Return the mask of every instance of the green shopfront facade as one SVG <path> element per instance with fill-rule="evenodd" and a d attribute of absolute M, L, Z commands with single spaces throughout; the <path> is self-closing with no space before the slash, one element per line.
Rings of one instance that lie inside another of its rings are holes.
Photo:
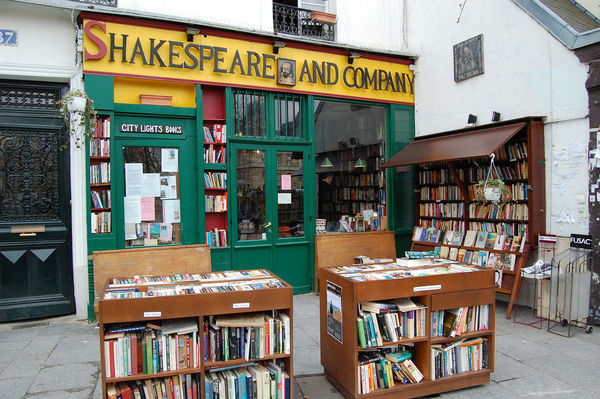
<path fill-rule="evenodd" d="M 413 77 L 408 59 L 366 53 L 349 64 L 348 50 L 286 41 L 286 47 L 274 52 L 273 38 L 200 28 L 200 35 L 186 36 L 185 26 L 84 13 L 84 77 L 86 94 L 93 99 L 100 118 L 88 147 L 88 252 L 149 246 L 211 244 L 212 270 L 238 270 L 266 267 L 294 286 L 295 294 L 313 290 L 315 224 L 325 209 L 344 207 L 325 198 L 320 180 L 337 179 L 342 172 L 323 168 L 324 157 L 336 161 L 333 143 L 346 153 L 357 155 L 380 151 L 361 171 L 370 178 L 382 176 L 375 197 L 352 203 L 361 209 L 372 208 L 385 215 L 387 228 L 396 232 L 397 249 L 407 249 L 414 220 L 412 174 L 394 170 L 378 171 L 378 165 L 409 143 L 413 135 Z M 350 207 L 342 213 L 354 213 L 357 209 Z"/>

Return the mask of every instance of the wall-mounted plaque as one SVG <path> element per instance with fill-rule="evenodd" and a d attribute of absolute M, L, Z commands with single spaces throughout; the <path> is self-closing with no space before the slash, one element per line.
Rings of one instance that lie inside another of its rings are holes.
<path fill-rule="evenodd" d="M 453 46 L 454 64 L 454 80 L 458 82 L 484 73 L 483 62 L 483 35 L 479 35 L 457 44 Z"/>

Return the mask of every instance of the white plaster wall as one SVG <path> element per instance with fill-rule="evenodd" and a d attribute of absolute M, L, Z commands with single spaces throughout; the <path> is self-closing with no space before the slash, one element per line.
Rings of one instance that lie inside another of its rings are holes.
<path fill-rule="evenodd" d="M 328 5 L 328 11 L 337 15 L 337 39 L 335 43 L 361 48 L 388 52 L 392 51 L 399 52 L 402 48 L 403 43 L 402 36 L 404 25 L 402 15 L 404 0 L 370 0 L 367 4 L 360 0 L 353 0 L 335 1 L 331 0 Z M 161 0 L 119 0 L 118 7 L 122 9 L 144 14 L 148 13 L 163 16 L 175 16 L 193 21 L 220 25 L 258 32 L 273 34 L 273 27 L 272 0 L 257 0 L 253 1 L 237 0 L 218 1 L 206 0 L 197 1 L 191 0 L 172 0 L 168 2 Z"/>
<path fill-rule="evenodd" d="M 0 0 L 0 28 L 17 31 L 18 46 L 0 46 L 0 77 L 5 78 L 28 79 L 38 77 L 47 80 L 68 82 L 75 72 L 75 31 L 71 23 L 71 16 L 67 11 L 48 7 L 41 7 L 18 3 L 5 0 Z"/>
<path fill-rule="evenodd" d="M 416 135 L 420 136 L 465 127 L 469 112 L 478 116 L 478 125 L 490 123 L 492 111 L 500 112 L 502 121 L 527 116 L 545 116 L 547 205 L 546 210 L 547 234 L 588 233 L 587 206 L 588 179 L 586 151 L 580 152 L 588 145 L 587 95 L 585 84 L 588 68 L 579 62 L 575 55 L 561 44 L 546 30 L 510 0 L 466 2 L 462 0 L 430 0 L 426 2 L 408 0 L 408 50 L 418 54 L 415 75 L 415 103 Z M 453 45 L 483 33 L 484 74 L 456 83 L 453 76 Z M 567 158 L 556 160 L 555 154 L 559 149 Z M 460 6 L 465 4 L 459 23 Z"/>
<path fill-rule="evenodd" d="M 203 0 L 173 0 L 169 1 L 159 0 L 119 0 L 118 7 L 125 10 L 133 10 L 139 12 L 165 16 L 171 15 L 195 21 L 219 25 L 224 25 L 252 31 L 265 32 L 273 32 L 272 1 L 268 0 L 229 0 L 225 1 Z"/>
<path fill-rule="evenodd" d="M 404 41 L 403 36 L 404 25 L 403 20 L 403 10 L 404 0 L 371 0 L 367 2 L 359 0 L 346 0 L 337 2 L 337 8 L 335 12 L 337 16 L 337 42 L 356 47 L 387 52 L 399 52 L 403 50 Z"/>
<path fill-rule="evenodd" d="M 10 79 L 64 82 L 75 88 L 83 88 L 81 71 L 75 63 L 76 48 L 75 44 L 76 32 L 71 21 L 71 15 L 66 10 L 5 1 L 0 1 L 0 27 L 17 31 L 18 46 L 0 46 L 0 79 Z M 71 212 L 72 223 L 71 230 L 72 238 L 73 280 L 77 319 L 87 319 L 88 287 L 86 218 L 85 155 L 84 150 L 75 148 L 72 144 L 70 156 Z"/>

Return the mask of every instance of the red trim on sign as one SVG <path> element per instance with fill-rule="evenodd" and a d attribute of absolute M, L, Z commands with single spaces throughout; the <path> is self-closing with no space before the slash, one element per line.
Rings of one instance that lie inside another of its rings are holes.
<path fill-rule="evenodd" d="M 340 95 L 328 94 L 320 92 L 316 92 L 300 90 L 289 90 L 264 86 L 254 86 L 238 84 L 229 84 L 218 82 L 214 82 L 188 79 L 168 78 L 161 78 L 150 76 L 103 72 L 91 71 L 84 71 L 85 74 L 96 75 L 120 77 L 141 79 L 182 83 L 189 83 L 214 86 L 244 88 L 290 93 L 310 95 L 337 98 L 367 101 L 390 104 L 410 105 L 414 106 L 414 102 L 396 101 L 392 100 L 376 99 L 356 96 Z"/>

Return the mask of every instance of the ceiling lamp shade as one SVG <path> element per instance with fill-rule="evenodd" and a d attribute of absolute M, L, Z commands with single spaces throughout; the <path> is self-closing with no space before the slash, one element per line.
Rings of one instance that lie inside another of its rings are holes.
<path fill-rule="evenodd" d="M 361 158 L 360 157 L 354 165 L 355 168 L 363 168 L 367 166 L 367 164 L 365 160 Z"/>
<path fill-rule="evenodd" d="M 323 167 L 333 167 L 333 165 L 331 161 L 328 157 L 325 157 L 320 166 Z"/>

